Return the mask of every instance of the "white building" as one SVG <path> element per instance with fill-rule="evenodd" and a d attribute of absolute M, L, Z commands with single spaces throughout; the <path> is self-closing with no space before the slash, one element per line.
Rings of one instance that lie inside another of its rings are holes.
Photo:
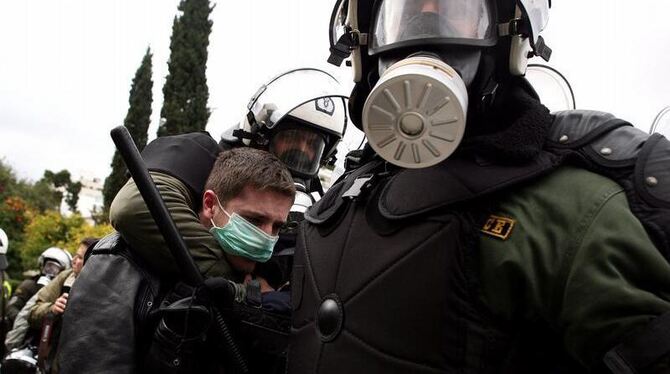
<path fill-rule="evenodd" d="M 102 194 L 104 180 L 100 178 L 87 175 L 83 175 L 77 181 L 82 184 L 82 186 L 77 204 L 77 210 L 90 224 L 94 224 L 92 217 L 92 213 L 95 211 L 100 212 L 103 208 L 103 192 Z M 65 215 L 71 214 L 64 198 L 61 202 L 61 213 Z"/>

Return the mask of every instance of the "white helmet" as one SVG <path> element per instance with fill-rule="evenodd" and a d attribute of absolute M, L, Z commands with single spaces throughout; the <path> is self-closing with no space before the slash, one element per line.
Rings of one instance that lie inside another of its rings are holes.
<path fill-rule="evenodd" d="M 0 228 L 0 253 L 2 253 L 6 254 L 8 250 L 9 244 L 8 237 L 4 230 Z"/>
<path fill-rule="evenodd" d="M 72 258 L 70 254 L 66 251 L 60 248 L 56 247 L 51 247 L 42 252 L 38 259 L 38 265 L 41 272 L 48 261 L 56 262 L 61 268 L 60 271 L 71 268 L 72 262 Z"/>
<path fill-rule="evenodd" d="M 551 55 L 552 51 L 545 43 L 540 34 L 546 26 L 549 18 L 549 9 L 551 5 L 551 0 L 518 0 L 515 17 L 509 22 L 499 26 L 499 36 L 511 36 L 511 43 L 509 67 L 511 75 L 520 76 L 525 75 L 528 65 L 528 60 L 534 56 L 539 56 L 548 61 Z"/>
<path fill-rule="evenodd" d="M 246 114 L 240 123 L 238 130 L 233 131 L 233 136 L 243 140 L 244 144 L 266 149 L 281 159 L 295 176 L 312 177 L 317 173 L 320 165 L 328 161 L 333 155 L 336 147 L 345 132 L 347 121 L 345 100 L 348 95 L 333 76 L 322 70 L 311 68 L 301 68 L 282 73 L 259 88 L 249 101 Z"/>

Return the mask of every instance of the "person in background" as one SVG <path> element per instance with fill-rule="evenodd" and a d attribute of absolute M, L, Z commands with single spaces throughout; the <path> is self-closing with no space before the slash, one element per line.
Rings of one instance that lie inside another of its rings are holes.
<path fill-rule="evenodd" d="M 57 372 L 57 363 L 51 362 L 55 356 L 57 349 L 58 335 L 61 315 L 66 311 L 68 298 L 71 290 L 84 265 L 84 258 L 88 249 L 93 247 L 98 240 L 97 238 L 87 237 L 81 241 L 74 256 L 72 258 L 72 268 L 59 273 L 49 284 L 37 292 L 35 304 L 31 308 L 28 320 L 31 328 L 40 330 L 44 330 L 44 323 L 49 324 L 53 327 L 48 331 L 50 338 L 48 342 L 44 341 L 44 332 L 41 334 L 39 352 L 40 356 L 45 355 L 39 358 L 38 362 L 43 362 L 43 369 L 47 372 Z"/>
<path fill-rule="evenodd" d="M 39 333 L 39 327 L 35 328 L 31 328 L 28 321 L 31 309 L 37 300 L 36 296 L 37 292 L 50 282 L 55 277 L 62 271 L 70 269 L 72 264 L 72 258 L 69 253 L 57 247 L 50 247 L 42 253 L 38 259 L 40 274 L 29 279 L 24 280 L 10 300 L 9 305 L 9 315 L 13 321 L 12 328 L 7 334 L 4 341 L 5 346 L 8 352 L 29 345 L 36 346 Z"/>
<path fill-rule="evenodd" d="M 7 304 L 7 316 L 12 324 L 19 312 L 30 298 L 62 271 L 71 267 L 72 259 L 69 253 L 58 247 L 50 247 L 43 251 L 38 259 L 39 274 L 24 280 L 17 288 Z"/>

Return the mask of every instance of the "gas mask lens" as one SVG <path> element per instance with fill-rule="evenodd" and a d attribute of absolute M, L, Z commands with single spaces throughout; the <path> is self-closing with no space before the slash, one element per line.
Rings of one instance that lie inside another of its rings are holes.
<path fill-rule="evenodd" d="M 320 158 L 325 147 L 325 139 L 319 134 L 310 130 L 300 129 L 288 129 L 279 131 L 273 136 L 270 142 L 269 151 L 279 158 L 292 172 L 307 176 L 314 176 L 318 171 Z"/>
<path fill-rule="evenodd" d="M 374 26 L 370 51 L 373 55 L 377 52 L 393 48 L 410 45 L 414 42 L 424 44 L 437 44 L 457 41 L 463 45 L 480 45 L 491 44 L 495 36 L 492 15 L 489 4 L 487 0 L 384 0 L 377 11 Z"/>
<path fill-rule="evenodd" d="M 62 268 L 59 263 L 52 261 L 48 260 L 44 265 L 43 269 L 42 270 L 43 274 L 47 276 L 52 279 L 53 278 L 62 270 Z"/>

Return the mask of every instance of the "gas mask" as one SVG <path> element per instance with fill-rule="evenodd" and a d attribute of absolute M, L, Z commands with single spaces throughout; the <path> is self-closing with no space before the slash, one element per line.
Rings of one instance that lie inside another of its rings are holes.
<path fill-rule="evenodd" d="M 43 275 L 38 279 L 37 283 L 44 286 L 50 282 L 57 275 L 58 275 L 63 268 L 58 262 L 51 260 L 46 260 L 43 267 L 41 271 Z"/>
<path fill-rule="evenodd" d="M 434 55 L 419 54 L 401 60 L 393 64 L 382 73 L 379 80 L 368 96 L 364 105 L 362 115 L 363 129 L 368 137 L 370 146 L 383 158 L 396 165 L 408 168 L 417 168 L 435 165 L 450 155 L 458 146 L 465 131 L 468 97 L 466 84 L 455 69 Z"/>
<path fill-rule="evenodd" d="M 474 80 L 478 70 L 482 51 L 472 45 L 483 45 L 494 40 L 492 15 L 486 1 L 443 0 L 401 1 L 387 0 L 382 2 L 374 18 L 370 55 L 377 55 L 379 78 L 367 97 L 362 110 L 362 127 L 368 137 L 370 146 L 384 159 L 396 165 L 407 168 L 421 168 L 435 165 L 450 156 L 458 147 L 465 132 L 468 109 L 468 87 Z"/>
<path fill-rule="evenodd" d="M 373 2 L 358 0 L 345 0 L 337 3 L 331 18 L 331 55 L 328 62 L 338 65 L 347 57 L 352 68 L 356 85 L 350 99 L 350 114 L 355 123 L 365 131 L 371 147 L 388 162 L 406 168 L 422 168 L 437 164 L 449 157 L 458 147 L 465 133 L 469 101 L 477 101 L 478 108 L 484 108 L 495 96 L 498 74 L 506 75 L 504 67 L 508 67 L 509 75 L 524 75 L 529 56 L 538 55 L 548 59 L 550 52 L 539 35 L 546 22 L 549 0 L 380 0 Z"/>

